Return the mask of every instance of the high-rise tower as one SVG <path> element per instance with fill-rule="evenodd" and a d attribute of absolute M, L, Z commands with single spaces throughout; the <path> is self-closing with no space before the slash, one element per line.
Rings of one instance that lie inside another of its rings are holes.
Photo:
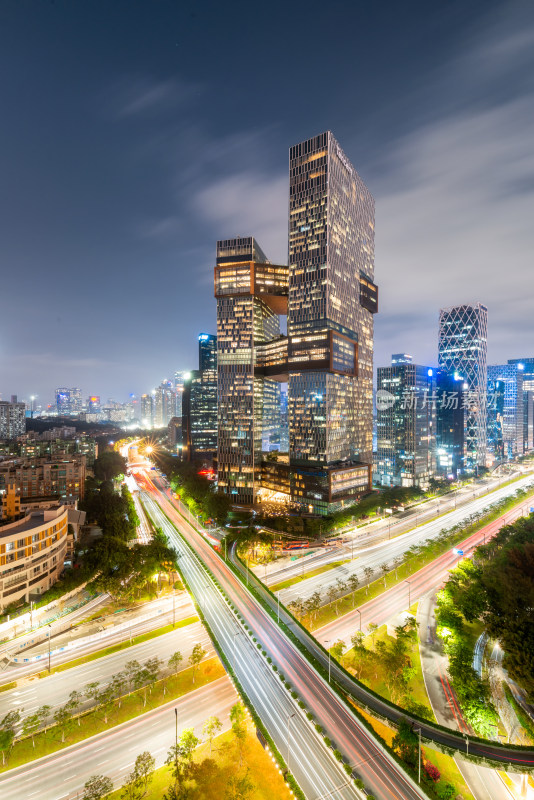
<path fill-rule="evenodd" d="M 374 281 L 374 199 L 332 134 L 326 132 L 290 148 L 288 340 L 290 465 L 292 469 L 292 500 L 322 514 L 342 500 L 349 500 L 370 486 L 372 452 L 373 314 L 377 311 L 378 291 Z"/>
<path fill-rule="evenodd" d="M 290 148 L 289 237 L 289 267 L 271 265 L 252 237 L 218 241 L 215 274 L 218 328 L 218 485 L 240 502 L 253 503 L 263 477 L 271 490 L 279 491 L 307 511 L 324 514 L 354 499 L 370 487 L 372 463 L 373 314 L 377 311 L 378 291 L 374 281 L 374 200 L 330 131 Z M 289 459 L 266 463 L 262 459 L 262 439 L 268 443 L 283 392 L 271 382 L 288 383 Z M 287 314 L 287 336 L 282 335 L 278 316 Z"/>
<path fill-rule="evenodd" d="M 463 378 L 466 409 L 465 420 L 465 467 L 472 470 L 486 465 L 487 386 L 487 308 L 479 303 L 474 305 L 461 305 L 440 310 L 439 323 L 438 357 L 440 368 L 450 374 Z"/>
<path fill-rule="evenodd" d="M 253 237 L 218 241 L 215 274 L 215 295 L 217 299 L 218 433 L 218 486 L 238 503 L 254 503 L 261 480 L 262 444 L 265 376 L 256 367 L 261 346 L 281 339 L 279 315 L 287 312 L 288 267 L 271 264 Z"/>

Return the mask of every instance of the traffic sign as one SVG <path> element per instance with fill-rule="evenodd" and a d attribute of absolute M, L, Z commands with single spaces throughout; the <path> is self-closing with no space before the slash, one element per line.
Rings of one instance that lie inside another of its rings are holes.
<path fill-rule="evenodd" d="M 460 555 L 460 556 L 464 555 L 464 551 L 460 549 L 454 548 L 453 551 L 456 555 Z"/>

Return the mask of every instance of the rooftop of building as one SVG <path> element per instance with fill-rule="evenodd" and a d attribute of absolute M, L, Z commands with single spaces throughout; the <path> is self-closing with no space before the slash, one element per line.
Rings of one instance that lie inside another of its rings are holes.
<path fill-rule="evenodd" d="M 0 538 L 10 536 L 23 534 L 40 527 L 57 519 L 67 510 L 65 505 L 57 505 L 49 508 L 37 510 L 29 512 L 21 519 L 0 521 Z"/>

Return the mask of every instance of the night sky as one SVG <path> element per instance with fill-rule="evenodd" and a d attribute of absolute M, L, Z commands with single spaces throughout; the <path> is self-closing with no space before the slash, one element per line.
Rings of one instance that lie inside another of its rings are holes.
<path fill-rule="evenodd" d="M 532 292 L 534 262 L 534 5 L 528 1 L 495 3 L 487 0 L 277 3 L 62 0 L 4 0 L 0 5 L 0 227 L 0 396 L 38 394 L 40 404 L 50 401 L 55 386 L 80 386 L 84 393 L 120 400 L 147 391 L 176 370 L 196 367 L 198 332 L 215 332 L 213 269 L 216 238 L 253 234 L 273 261 L 287 262 L 288 147 L 330 128 L 376 198 L 376 281 L 380 287 L 380 314 L 376 317 L 375 366 L 386 365 L 392 352 L 410 352 L 419 363 L 436 363 L 438 307 L 480 301 L 489 307 L 489 363 L 534 355 Z"/>

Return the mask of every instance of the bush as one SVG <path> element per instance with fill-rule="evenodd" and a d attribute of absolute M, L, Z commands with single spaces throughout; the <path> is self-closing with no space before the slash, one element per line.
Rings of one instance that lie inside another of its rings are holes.
<path fill-rule="evenodd" d="M 332 743 L 330 739 L 328 737 L 324 737 L 324 742 L 327 747 L 330 747 Z"/>
<path fill-rule="evenodd" d="M 360 789 L 363 790 L 365 786 L 363 780 L 360 778 L 356 778 L 354 781 L 355 786 Z"/>
<path fill-rule="evenodd" d="M 347 775 L 352 775 L 352 767 L 348 764 L 344 763 L 343 768 Z"/>
<path fill-rule="evenodd" d="M 320 724 L 316 724 L 315 727 L 316 731 L 320 734 L 324 733 L 323 732 L 323 729 L 321 725 Z"/>
<path fill-rule="evenodd" d="M 342 761 L 343 757 L 341 752 L 338 749 L 334 749 L 333 754 L 337 761 Z"/>
<path fill-rule="evenodd" d="M 296 699 L 298 698 L 298 694 L 294 689 L 291 693 L 291 696 L 294 698 L 292 699 Z"/>

